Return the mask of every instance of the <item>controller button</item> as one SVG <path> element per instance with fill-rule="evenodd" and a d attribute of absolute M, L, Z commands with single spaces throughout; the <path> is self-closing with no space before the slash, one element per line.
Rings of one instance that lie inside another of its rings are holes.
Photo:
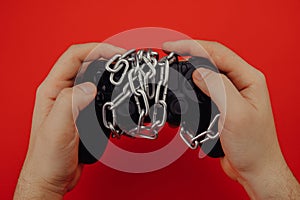
<path fill-rule="evenodd" d="M 97 92 L 96 101 L 104 101 L 105 100 L 104 93 L 100 91 Z"/>
<path fill-rule="evenodd" d="M 184 76 L 188 70 L 188 68 L 186 64 L 182 64 L 181 67 L 181 71 Z"/>
<path fill-rule="evenodd" d="M 104 84 L 101 88 L 102 91 L 104 92 L 106 90 L 106 86 Z"/>
<path fill-rule="evenodd" d="M 184 99 L 180 98 L 180 99 L 173 100 L 170 104 L 170 110 L 173 115 L 179 115 L 184 114 L 186 113 L 188 109 L 188 105 L 186 101 Z"/>

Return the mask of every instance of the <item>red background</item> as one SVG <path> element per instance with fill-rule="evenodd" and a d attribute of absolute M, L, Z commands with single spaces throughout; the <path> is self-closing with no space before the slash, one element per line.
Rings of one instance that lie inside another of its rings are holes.
<path fill-rule="evenodd" d="M 101 41 L 112 35 L 128 29 L 145 26 L 158 26 L 173 29 L 184 33 L 194 38 L 213 40 L 219 41 L 233 49 L 250 63 L 264 72 L 267 77 L 281 147 L 288 163 L 298 180 L 300 179 L 300 138 L 298 125 L 300 117 L 299 90 L 298 84 L 300 71 L 299 61 L 300 29 L 300 0 L 269 0 L 263 1 L 259 0 L 245 1 L 233 0 L 221 1 L 212 0 L 206 1 L 201 0 L 145 1 L 132 0 L 124 1 L 80 1 L 76 0 L 51 2 L 34 0 L 30 1 L 0 1 L 0 20 L 1 24 L 0 39 L 0 69 L 1 113 L 0 117 L 1 129 L 0 151 L 1 155 L 0 174 L 0 199 L 11 199 L 20 169 L 26 153 L 30 130 L 32 110 L 34 103 L 35 90 L 51 68 L 55 61 L 68 46 L 74 43 L 82 43 L 92 41 Z M 86 167 L 81 180 L 77 187 L 67 195 L 65 199 L 191 199 L 195 198 L 228 199 L 239 199 L 248 197 L 240 185 L 231 180 L 223 173 L 218 160 L 207 158 L 199 160 L 196 151 L 187 151 L 181 158 L 169 166 L 159 171 L 143 174 L 132 174 L 116 171 L 107 167 L 100 163 Z"/>

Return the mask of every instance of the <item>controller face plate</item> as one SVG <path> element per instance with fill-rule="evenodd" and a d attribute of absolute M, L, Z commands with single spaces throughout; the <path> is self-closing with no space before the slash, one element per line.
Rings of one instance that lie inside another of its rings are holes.
<path fill-rule="evenodd" d="M 170 65 L 168 87 L 166 99 L 167 109 L 167 123 L 173 127 L 181 126 L 183 121 L 185 126 L 197 135 L 207 130 L 214 116 L 219 113 L 218 109 L 208 96 L 203 93 L 192 81 L 192 75 L 195 69 L 202 67 L 217 71 L 216 67 L 207 59 L 202 57 L 192 57 L 187 61 L 176 61 Z M 91 82 L 97 85 L 97 95 L 94 101 L 83 110 L 80 113 L 76 123 L 80 135 L 79 158 L 80 163 L 90 164 L 99 160 L 105 149 L 107 142 L 111 135 L 111 130 L 105 127 L 103 123 L 102 108 L 105 103 L 112 100 L 113 97 L 121 92 L 124 85 L 114 86 L 109 79 L 110 74 L 105 69 L 106 60 L 96 60 L 90 64 L 83 75 L 77 79 L 75 84 L 79 84 L 83 82 Z M 132 95 L 128 100 L 116 110 L 120 124 L 117 125 L 123 130 L 129 130 L 137 125 L 139 116 L 137 107 Z M 202 151 L 211 157 L 222 157 L 224 154 L 218 137 L 205 142 L 201 147 Z M 149 84 L 150 91 L 158 85 Z M 154 100 L 149 100 L 150 107 L 154 105 Z M 151 118 L 146 118 L 144 122 L 151 122 Z M 115 75 L 117 80 L 122 74 L 120 73 Z M 113 118 L 108 112 L 107 119 Z M 91 115 L 90 113 L 95 113 L 96 117 Z M 217 126 L 213 129 L 217 131 Z M 203 136 L 198 139 L 203 139 Z"/>

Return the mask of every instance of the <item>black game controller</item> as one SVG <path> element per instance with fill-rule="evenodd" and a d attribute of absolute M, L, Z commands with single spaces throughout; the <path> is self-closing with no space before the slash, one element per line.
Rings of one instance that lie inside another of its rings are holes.
<path fill-rule="evenodd" d="M 194 137 L 206 131 L 214 118 L 219 112 L 214 102 L 195 85 L 192 80 L 192 75 L 195 69 L 202 67 L 217 71 L 216 67 L 211 63 L 209 59 L 202 57 L 192 57 L 187 61 L 178 61 L 176 55 L 176 61 L 170 64 L 169 80 L 168 84 L 169 86 L 166 97 L 167 111 L 167 121 L 171 127 L 184 126 L 188 131 L 191 127 Z M 109 78 L 110 74 L 105 68 L 107 60 L 96 60 L 89 65 L 83 75 L 76 79 L 75 84 L 79 84 L 83 82 L 91 82 L 97 85 L 97 95 L 93 102 L 88 105 L 85 109 L 81 111 L 76 123 L 80 135 L 79 156 L 79 163 L 90 164 L 99 160 L 105 149 L 109 138 L 112 137 L 111 130 L 104 125 L 102 109 L 104 104 L 112 99 L 112 94 L 122 92 L 122 87 L 116 86 L 111 83 Z M 132 121 L 133 123 L 125 123 L 117 126 L 127 129 L 130 129 L 138 123 L 139 119 L 138 108 L 132 95 L 128 101 L 120 109 L 116 111 L 120 122 L 125 121 Z M 225 156 L 218 136 L 199 145 L 204 153 L 211 157 L 220 157 Z M 150 92 L 158 85 L 149 84 Z M 203 140 L 206 135 L 197 138 L 197 142 Z M 218 128 L 216 124 L 211 129 L 217 132 Z M 122 73 L 118 73 L 115 78 L 119 79 Z M 154 104 L 153 100 L 149 100 L 150 107 Z M 146 118 L 144 122 L 151 122 L 151 119 Z M 111 114 L 107 114 L 106 118 L 111 119 Z M 195 115 L 199 117 L 199 120 L 195 120 Z M 126 112 L 122 111 L 129 110 Z"/>

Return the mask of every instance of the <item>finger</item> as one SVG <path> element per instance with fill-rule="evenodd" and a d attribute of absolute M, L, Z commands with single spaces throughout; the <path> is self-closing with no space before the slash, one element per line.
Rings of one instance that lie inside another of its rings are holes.
<path fill-rule="evenodd" d="M 100 58 L 108 58 L 112 56 L 117 53 L 122 53 L 126 50 L 108 44 L 102 43 L 89 43 L 87 44 L 73 45 L 61 56 L 51 71 L 46 79 L 39 87 L 37 91 L 36 100 L 33 119 L 33 131 L 42 123 L 46 116 L 50 111 L 55 100 L 62 89 L 73 86 L 73 80 L 81 65 L 83 61 L 89 61 L 94 60 Z"/>
<path fill-rule="evenodd" d="M 64 143 L 71 141 L 76 135 L 75 121 L 78 115 L 79 111 L 85 108 L 94 98 L 97 90 L 95 84 L 88 82 L 74 86 L 73 88 L 66 88 L 61 91 L 57 98 L 54 105 L 46 120 L 46 125 L 50 130 L 47 134 L 51 133 L 51 137 L 56 138 L 59 142 Z"/>
<path fill-rule="evenodd" d="M 82 62 L 92 61 L 101 58 L 109 58 L 118 53 L 124 53 L 124 49 L 108 44 L 104 43 L 88 43 L 86 44 L 72 45 L 59 59 L 50 72 L 49 77 L 55 78 L 55 81 L 63 81 L 72 80 L 76 75 Z"/>
<path fill-rule="evenodd" d="M 192 77 L 194 82 L 199 88 L 202 91 L 207 95 L 211 97 L 211 99 L 215 102 L 221 113 L 223 117 L 228 116 L 236 116 L 239 108 L 245 104 L 244 100 L 238 91 L 226 76 L 223 75 L 204 68 L 200 68 L 195 70 Z"/>
<path fill-rule="evenodd" d="M 181 41 L 170 42 L 166 42 L 162 47 L 168 51 L 174 51 L 180 54 L 188 54 L 194 56 L 204 56 L 208 54 L 212 59 L 220 71 L 227 75 L 229 79 L 233 82 L 236 88 L 240 91 L 247 88 L 252 84 L 255 79 L 257 75 L 257 70 L 251 66 L 236 54 L 232 51 L 226 47 L 220 44 L 215 42 L 205 41 L 200 41 L 196 42 L 192 40 L 179 40 Z M 203 53 L 203 47 L 208 53 Z"/>
<path fill-rule="evenodd" d="M 211 58 L 210 57 L 207 51 L 195 40 L 180 40 L 178 41 L 174 41 L 166 42 L 164 43 L 162 48 L 167 51 L 171 52 L 175 52 L 180 55 L 183 56 L 189 56 L 187 55 L 194 56 L 198 56 L 207 58 Z"/>
<path fill-rule="evenodd" d="M 125 51 L 124 49 L 117 47 L 104 43 L 89 43 L 85 44 L 72 45 L 58 60 L 43 83 L 44 87 L 41 88 L 47 91 L 46 96 L 52 99 L 55 99 L 62 88 L 71 87 L 74 79 L 80 68 L 83 62 L 89 62 L 101 58 L 109 58 L 115 54 L 120 53 L 124 53 Z"/>

